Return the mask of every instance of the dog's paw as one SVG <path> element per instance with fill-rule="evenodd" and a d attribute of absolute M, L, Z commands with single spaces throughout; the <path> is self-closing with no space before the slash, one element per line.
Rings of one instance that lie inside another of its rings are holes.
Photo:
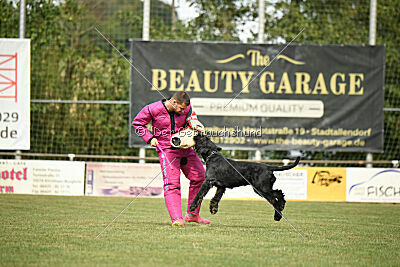
<path fill-rule="evenodd" d="M 218 206 L 210 205 L 210 213 L 212 214 L 216 214 L 218 211 Z"/>
<path fill-rule="evenodd" d="M 282 214 L 277 212 L 278 211 L 275 211 L 274 218 L 275 221 L 280 221 L 282 217 Z"/>

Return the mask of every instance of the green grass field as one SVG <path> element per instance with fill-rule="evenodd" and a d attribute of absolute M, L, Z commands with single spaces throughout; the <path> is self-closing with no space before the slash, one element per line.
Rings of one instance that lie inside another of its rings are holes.
<path fill-rule="evenodd" d="M 400 205 L 388 204 L 334 203 L 310 202 L 288 202 L 284 214 L 305 236 L 305 240 L 283 220 L 277 223 L 273 219 L 273 209 L 265 201 L 240 201 L 222 200 L 218 215 L 210 215 L 208 211 L 208 200 L 204 203 L 201 215 L 212 220 L 212 225 L 205 227 L 186 223 L 185 228 L 172 228 L 163 200 L 139 198 L 96 240 L 94 238 L 132 199 L 125 198 L 68 197 L 20 195 L 0 195 L 0 265 L 123 265 L 146 266 L 164 265 L 181 266 L 256 266 L 273 264 L 282 265 L 361 265 L 400 266 Z"/>

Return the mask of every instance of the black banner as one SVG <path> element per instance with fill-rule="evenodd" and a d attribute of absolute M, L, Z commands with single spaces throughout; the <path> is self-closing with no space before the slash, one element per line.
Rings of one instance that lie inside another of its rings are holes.
<path fill-rule="evenodd" d="M 284 49 L 285 45 L 250 44 L 147 41 L 132 41 L 131 46 L 132 61 L 135 68 L 131 68 L 131 120 L 147 104 L 171 96 L 177 91 L 185 91 L 189 93 L 192 105 L 213 141 L 222 147 L 249 148 L 260 148 L 272 150 L 313 150 L 379 152 L 383 151 L 383 119 L 385 50 L 384 46 L 324 45 L 290 45 Z M 130 145 L 135 147 L 145 145 L 131 130 Z"/>

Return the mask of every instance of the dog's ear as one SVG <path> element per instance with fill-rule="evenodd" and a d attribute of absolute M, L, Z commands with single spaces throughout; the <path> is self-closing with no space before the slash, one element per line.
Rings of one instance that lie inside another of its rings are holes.
<path fill-rule="evenodd" d="M 199 154 L 207 153 L 208 149 L 204 147 L 198 147 L 200 148 L 196 148 L 195 151 Z"/>
<path fill-rule="evenodd" d="M 217 150 L 220 151 L 223 149 L 221 147 L 217 147 Z"/>

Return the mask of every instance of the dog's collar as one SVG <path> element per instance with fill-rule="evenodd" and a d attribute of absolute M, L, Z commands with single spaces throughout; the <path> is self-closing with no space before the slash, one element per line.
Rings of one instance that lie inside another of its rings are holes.
<path fill-rule="evenodd" d="M 211 156 L 219 152 L 215 150 L 214 149 L 206 159 L 205 162 L 207 163 Z"/>

